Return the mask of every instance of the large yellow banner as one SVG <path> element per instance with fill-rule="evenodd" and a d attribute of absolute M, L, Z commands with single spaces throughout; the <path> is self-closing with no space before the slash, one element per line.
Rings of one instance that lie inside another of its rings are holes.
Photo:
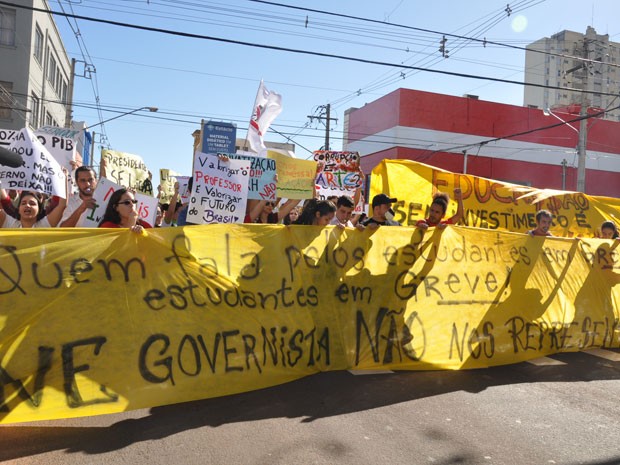
<path fill-rule="evenodd" d="M 231 394 L 271 386 L 325 370 L 368 369 L 426 370 L 474 368 L 513 363 L 549 354 L 598 347 L 620 346 L 617 242 L 594 239 L 535 238 L 520 234 L 458 227 L 443 230 L 383 227 L 373 231 L 326 227 L 267 225 L 209 225 L 149 230 L 145 237 L 125 230 L 87 229 L 0 230 L 0 422 L 7 423 L 109 413 Z"/>
<path fill-rule="evenodd" d="M 475 176 L 450 172 L 431 166 L 407 160 L 384 160 L 372 170 L 370 196 L 383 192 L 399 199 L 395 207 L 396 219 L 404 225 L 414 225 L 418 220 L 426 218 L 433 194 L 438 191 L 446 192 L 452 196 L 453 189 L 458 187 L 462 190 L 465 213 L 462 223 L 467 226 L 517 232 L 525 232 L 536 227 L 535 214 L 540 209 L 549 210 L 554 216 L 551 232 L 556 236 L 569 237 L 594 237 L 603 221 L 614 220 L 618 225 L 620 217 L 620 199 L 588 195 L 576 192 L 541 189 L 511 184 Z M 456 212 L 456 203 L 452 199 L 447 217 Z"/>

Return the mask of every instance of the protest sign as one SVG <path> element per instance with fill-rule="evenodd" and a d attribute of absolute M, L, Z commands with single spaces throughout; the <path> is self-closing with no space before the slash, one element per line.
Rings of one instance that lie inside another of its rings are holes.
<path fill-rule="evenodd" d="M 102 159 L 105 159 L 106 167 L 106 177 L 119 185 L 144 193 L 148 195 L 152 195 L 152 187 L 145 192 L 145 188 L 149 183 L 149 172 L 144 162 L 140 156 L 128 153 L 104 149 L 101 152 Z"/>
<path fill-rule="evenodd" d="M 372 170 L 370 193 L 370 200 L 376 193 L 385 193 L 399 200 L 393 207 L 396 214 L 395 219 L 405 225 L 413 225 L 419 220 L 427 217 L 433 194 L 438 191 L 446 192 L 451 195 L 455 187 L 461 188 L 465 210 L 462 225 L 517 232 L 525 232 L 536 227 L 535 216 L 538 210 L 547 208 L 553 215 L 553 223 L 550 230 L 555 236 L 570 237 L 595 237 L 602 221 L 620 218 L 620 199 L 592 196 L 578 192 L 543 189 L 517 185 L 465 174 L 454 173 L 427 165 L 407 160 L 384 160 Z M 456 212 L 456 202 L 451 200 L 446 216 L 450 216 Z"/>
<path fill-rule="evenodd" d="M 110 197 L 115 191 L 124 187 L 106 178 L 100 178 L 94 191 L 92 196 L 95 201 L 95 208 L 88 210 L 84 221 L 84 227 L 98 227 L 104 215 Z M 158 202 L 157 198 L 136 192 L 135 199 L 139 201 L 136 207 L 138 214 L 138 218 L 148 223 L 152 226 L 155 224 L 156 212 Z"/>
<path fill-rule="evenodd" d="M 162 204 L 166 203 L 170 203 L 171 198 L 174 194 L 174 186 L 177 181 L 177 176 L 180 176 L 181 174 L 169 169 L 165 169 L 161 168 L 160 171 L 160 186 L 161 190 L 160 195 L 160 201 Z"/>
<path fill-rule="evenodd" d="M 248 189 L 248 199 L 270 200 L 273 201 L 276 199 L 276 161 L 273 159 L 252 155 L 238 154 L 223 154 L 232 159 L 250 161 Z"/>
<path fill-rule="evenodd" d="M 66 135 L 57 134 L 53 134 L 43 130 L 38 130 L 33 132 L 39 141 L 48 151 L 60 165 L 69 171 L 74 170 L 70 162 L 75 160 L 76 148 L 77 148 L 75 139 Z M 14 130 L 0 129 L 0 146 L 9 147 L 13 142 L 17 140 L 20 130 Z M 69 134 L 73 134 L 72 130 Z"/>
<path fill-rule="evenodd" d="M 317 163 L 310 160 L 301 160 L 287 156 L 272 150 L 267 150 L 267 157 L 276 160 L 276 169 L 278 177 L 277 188 L 277 197 L 292 199 L 307 199 L 312 198 L 314 194 Z"/>
<path fill-rule="evenodd" d="M 187 222 L 199 224 L 220 223 L 243 223 L 245 215 L 250 165 L 249 161 L 230 159 L 226 161 L 221 160 L 216 154 L 206 154 L 197 151 L 194 158 L 193 181 L 193 187 L 187 213 Z"/>
<path fill-rule="evenodd" d="M 340 370 L 427 370 L 480 368 L 524 361 L 556 353 L 620 346 L 620 264 L 613 240 L 545 238 L 489 230 L 457 227 L 422 232 L 413 228 L 383 228 L 364 232 L 327 227 L 267 225 L 217 225 L 153 229 L 142 235 L 116 229 L 0 230 L 0 365 L 3 377 L 0 392 L 0 424 L 110 413 L 251 391 L 322 372 Z"/>
<path fill-rule="evenodd" d="M 37 192 L 67 198 L 66 185 L 66 178 L 61 166 L 41 143 L 30 129 L 24 128 L 15 135 L 8 149 L 21 159 L 16 163 L 11 163 L 12 166 L 0 165 L 0 181 L 4 189 L 17 189 Z"/>

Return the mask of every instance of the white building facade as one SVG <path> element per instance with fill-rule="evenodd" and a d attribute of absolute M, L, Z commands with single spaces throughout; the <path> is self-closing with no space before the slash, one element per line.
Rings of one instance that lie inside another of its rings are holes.
<path fill-rule="evenodd" d="M 582 103 L 588 107 L 607 109 L 620 105 L 612 93 L 618 95 L 620 87 L 620 43 L 610 41 L 608 34 L 597 34 L 594 28 L 588 27 L 585 34 L 566 30 L 557 33 L 548 38 L 543 38 L 527 46 L 525 65 L 525 82 L 567 88 L 562 90 L 525 86 L 524 105 L 545 109 L 563 108 L 565 110 L 574 107 L 577 114 Z M 620 109 L 607 113 L 604 118 L 620 121 Z M 567 90 L 570 88 L 589 91 L 582 95 L 581 91 Z"/>
<path fill-rule="evenodd" d="M 16 8 L 0 5 L 0 84 L 0 129 L 20 129 L 28 125 L 34 129 L 44 126 L 65 127 L 70 118 L 72 67 L 54 20 L 51 14 L 33 11 L 32 7 L 50 10 L 47 0 L 13 0 L 26 8 Z"/>

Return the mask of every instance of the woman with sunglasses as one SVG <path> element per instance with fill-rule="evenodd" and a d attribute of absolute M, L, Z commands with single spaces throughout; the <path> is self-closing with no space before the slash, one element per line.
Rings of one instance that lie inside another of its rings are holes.
<path fill-rule="evenodd" d="M 256 202 L 253 206 L 249 206 L 249 212 L 244 219 L 244 223 L 251 223 L 274 224 L 280 223 L 297 205 L 300 201 L 300 199 L 289 199 L 279 207 L 277 212 L 274 211 L 277 202 L 263 200 Z"/>
<path fill-rule="evenodd" d="M 107 208 L 101 221 L 98 227 L 107 228 L 128 228 L 132 231 L 138 233 L 142 232 L 144 228 L 151 228 L 152 226 L 146 222 L 138 218 L 138 212 L 136 208 L 138 202 L 134 197 L 134 193 L 124 188 L 115 191 L 111 196 L 108 202 Z"/>

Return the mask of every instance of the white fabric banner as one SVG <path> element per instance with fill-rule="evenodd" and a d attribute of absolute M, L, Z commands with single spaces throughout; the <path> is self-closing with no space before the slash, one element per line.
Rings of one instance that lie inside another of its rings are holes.
<path fill-rule="evenodd" d="M 43 145 L 30 129 L 24 128 L 18 132 L 8 148 L 21 158 L 21 166 L 15 167 L 0 165 L 0 178 L 1 186 L 6 189 L 14 189 L 39 192 L 49 195 L 55 195 L 63 198 L 67 197 L 65 175 L 60 164 Z"/>

